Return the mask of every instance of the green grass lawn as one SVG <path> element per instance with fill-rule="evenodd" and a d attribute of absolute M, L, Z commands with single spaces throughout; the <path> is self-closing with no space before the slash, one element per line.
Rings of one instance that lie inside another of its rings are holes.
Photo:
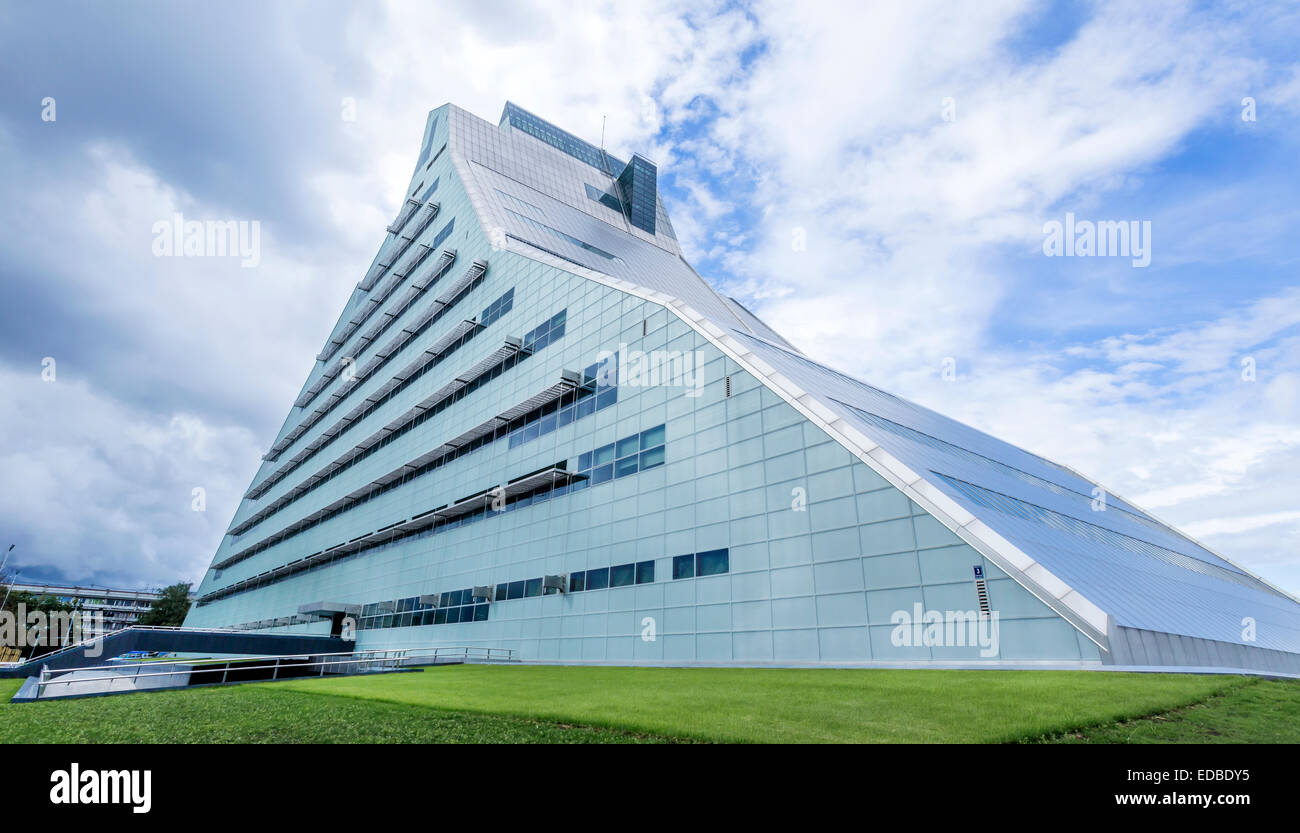
<path fill-rule="evenodd" d="M 99 742 L 646 742 L 681 740 L 764 742 L 954 742 L 1061 741 L 1300 740 L 1300 685 L 1238 677 L 1051 671 L 696 669 L 468 665 L 428 669 L 424 672 L 331 679 L 310 679 L 18 705 L 6 703 L 19 682 L 0 679 L 0 742 Z"/>
<path fill-rule="evenodd" d="M 19 704 L 7 703 L 22 681 L 0 679 L 0 742 L 65 743 L 376 743 L 599 743 L 672 742 L 663 738 L 647 738 L 616 730 L 562 725 L 512 717 L 475 714 L 378 701 L 293 691 L 274 684 L 253 684 Z"/>
<path fill-rule="evenodd" d="M 1051 738 L 1049 742 L 1060 743 L 1277 743 L 1300 744 L 1300 682 L 1290 681 L 1261 680 L 1252 685 L 1236 688 L 1227 693 L 1187 707 L 1130 721 L 1114 722 Z"/>

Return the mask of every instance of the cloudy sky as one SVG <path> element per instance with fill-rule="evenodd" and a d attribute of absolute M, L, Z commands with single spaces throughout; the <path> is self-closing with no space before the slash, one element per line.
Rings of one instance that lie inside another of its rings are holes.
<path fill-rule="evenodd" d="M 25 578 L 146 586 L 199 578 L 344 302 L 369 263 L 404 193 L 428 110 L 450 101 L 495 122 L 507 98 L 595 142 L 605 116 L 610 150 L 655 158 L 676 230 L 694 266 L 814 357 L 1076 468 L 1293 593 L 1300 590 L 1300 126 L 1300 8 L 1249 4 L 977 2 L 821 3 L 467 3 L 5 4 L 0 14 L 0 532 Z M 178 211 L 187 218 L 259 221 L 261 263 L 244 269 L 237 258 L 155 258 L 153 225 Z M 1076 220 L 1150 223 L 1150 265 L 1136 268 L 1129 257 L 1046 257 L 1044 224 Z"/>

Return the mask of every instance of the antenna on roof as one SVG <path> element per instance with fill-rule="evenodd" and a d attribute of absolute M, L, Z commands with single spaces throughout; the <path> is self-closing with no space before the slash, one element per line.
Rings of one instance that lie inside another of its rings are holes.
<path fill-rule="evenodd" d="M 600 148 L 600 155 L 603 172 L 612 177 L 614 176 L 609 163 L 607 155 L 605 151 L 605 139 L 607 114 L 602 114 L 602 130 Z"/>

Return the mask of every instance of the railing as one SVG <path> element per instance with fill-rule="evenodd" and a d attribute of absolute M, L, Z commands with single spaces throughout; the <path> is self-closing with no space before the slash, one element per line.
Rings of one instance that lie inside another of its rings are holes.
<path fill-rule="evenodd" d="M 231 672 L 271 671 L 270 680 L 277 680 L 282 670 L 318 668 L 315 676 L 323 677 L 328 670 L 340 674 L 358 674 L 397 670 L 415 665 L 460 661 L 509 662 L 514 660 L 514 649 L 462 646 L 429 646 L 418 648 L 396 649 L 377 649 L 327 654 L 294 654 L 271 656 L 261 655 L 198 659 L 166 658 L 157 662 L 186 668 L 158 671 L 145 671 L 153 665 L 152 661 L 139 662 L 126 674 L 128 666 L 121 664 L 52 671 L 47 667 L 43 668 L 36 684 L 35 700 L 44 697 L 49 687 L 61 685 L 67 687 L 108 680 L 107 690 L 94 694 L 112 694 L 115 681 L 131 680 L 130 691 L 141 678 L 215 673 L 221 671 L 220 683 L 225 685 Z M 84 672 L 113 671 L 99 676 L 83 676 Z M 54 678 L 53 673 L 68 679 Z M 244 664 L 250 662 L 262 662 L 256 665 Z"/>
<path fill-rule="evenodd" d="M 160 626 L 149 626 L 134 624 L 130 624 L 118 629 L 104 632 L 85 638 L 78 642 L 61 646 L 56 650 L 36 656 L 30 656 L 18 663 L 23 664 L 40 661 L 46 661 L 73 651 L 79 648 L 88 647 L 93 644 L 126 632 L 130 630 L 169 631 L 196 633 L 230 633 L 243 635 L 249 633 L 247 629 L 210 627 Z"/>

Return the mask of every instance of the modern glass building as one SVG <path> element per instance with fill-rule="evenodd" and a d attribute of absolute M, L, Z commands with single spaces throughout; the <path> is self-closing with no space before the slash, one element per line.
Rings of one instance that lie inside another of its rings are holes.
<path fill-rule="evenodd" d="M 1066 467 L 1047 461 L 807 358 L 737 302 L 719 295 L 683 260 L 648 158 L 619 159 L 510 103 L 497 125 L 448 104 L 429 114 L 419 155 L 402 208 L 321 351 L 205 575 L 187 624 L 322 633 L 351 616 L 361 648 L 439 645 L 510 647 L 524 660 L 624 664 L 1017 664 L 1212 666 L 1300 673 L 1300 603 Z"/>

